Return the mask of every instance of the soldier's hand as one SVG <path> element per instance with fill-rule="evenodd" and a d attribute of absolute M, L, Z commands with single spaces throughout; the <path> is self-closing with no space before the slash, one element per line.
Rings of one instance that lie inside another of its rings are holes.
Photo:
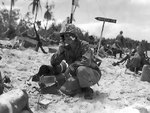
<path fill-rule="evenodd" d="M 59 47 L 58 52 L 58 54 L 62 54 L 65 50 L 64 45 L 62 43 Z"/>

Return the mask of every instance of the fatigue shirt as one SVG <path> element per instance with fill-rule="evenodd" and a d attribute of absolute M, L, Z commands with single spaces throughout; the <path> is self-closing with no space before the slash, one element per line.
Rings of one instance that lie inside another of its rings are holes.
<path fill-rule="evenodd" d="M 120 35 L 117 35 L 116 40 L 118 42 L 119 46 L 122 46 L 120 47 L 124 46 L 124 38 L 122 34 L 118 34 Z"/>
<path fill-rule="evenodd" d="M 89 45 L 84 43 L 77 39 L 77 40 L 74 41 L 75 46 L 75 50 L 72 50 L 70 46 L 63 47 L 64 50 L 60 54 L 59 49 L 56 53 L 55 52 L 51 58 L 51 64 L 52 66 L 56 66 L 60 64 L 62 60 L 64 60 L 70 65 L 74 65 L 76 67 L 81 66 L 85 66 L 95 69 L 99 71 L 98 65 L 97 64 L 95 60 L 94 59 L 94 54 L 92 50 L 90 49 Z"/>

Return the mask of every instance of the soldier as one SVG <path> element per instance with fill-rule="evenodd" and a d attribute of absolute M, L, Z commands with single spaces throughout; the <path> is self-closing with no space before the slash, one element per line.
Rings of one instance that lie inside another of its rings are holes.
<path fill-rule="evenodd" d="M 124 47 L 124 40 L 123 31 L 120 31 L 120 34 L 117 35 L 116 40 L 116 46 L 121 49 Z"/>
<path fill-rule="evenodd" d="M 61 86 L 60 91 L 66 94 L 70 95 L 74 95 L 81 91 L 85 94 L 84 95 L 85 99 L 92 99 L 93 97 L 93 89 L 89 87 L 93 85 L 95 85 L 100 80 L 101 76 L 101 72 L 97 63 L 97 61 L 92 50 L 91 49 L 88 44 L 81 43 L 83 42 L 79 40 L 79 39 L 74 33 L 68 32 L 63 32 L 65 33 L 60 33 L 61 39 L 61 44 L 59 47 L 58 51 L 56 53 L 55 52 L 51 58 L 51 64 L 50 66 L 46 65 L 42 65 L 39 70 L 39 72 L 35 75 L 33 76 L 32 81 L 39 81 L 39 78 L 43 75 L 54 75 L 59 76 L 60 73 L 64 73 L 66 79 L 63 85 Z M 67 62 L 68 66 L 69 67 L 65 69 L 63 68 L 62 70 L 62 61 L 64 60 Z"/>
<path fill-rule="evenodd" d="M 136 49 L 133 49 L 130 54 L 128 54 L 121 60 L 115 63 L 114 61 L 113 65 L 115 66 L 120 64 L 118 63 L 126 62 L 127 60 L 126 67 L 126 68 L 130 70 L 131 71 L 135 72 L 137 74 L 139 70 L 142 70 L 143 66 L 143 65 L 148 64 L 150 64 L 149 59 L 145 56 L 144 51 L 142 46 L 142 42 L 141 44 L 140 42 Z"/>

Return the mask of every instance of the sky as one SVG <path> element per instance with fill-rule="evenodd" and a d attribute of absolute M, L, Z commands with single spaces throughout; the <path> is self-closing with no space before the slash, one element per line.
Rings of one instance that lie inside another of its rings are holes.
<path fill-rule="evenodd" d="M 76 10 L 74 16 L 74 17 L 76 21 L 72 23 L 79 27 L 84 31 L 88 31 L 90 35 L 95 35 L 99 37 L 100 37 L 103 22 L 95 20 L 95 17 L 104 17 L 114 19 L 118 20 L 117 21 L 116 23 L 111 23 L 105 22 L 104 30 L 102 36 L 106 38 L 115 38 L 122 29 L 124 37 L 128 37 L 132 39 L 141 41 L 142 40 L 147 40 L 150 44 L 150 0 L 79 0 L 79 6 Z M 48 0 L 49 4 L 50 3 L 54 2 L 55 6 L 54 10 L 53 8 L 54 18 L 59 22 L 61 22 L 66 19 L 66 17 L 70 16 L 71 10 L 71 6 L 72 0 Z M 28 8 L 29 4 L 33 1 L 31 0 L 18 0 L 15 4 L 15 8 L 19 8 L 23 16 L 27 11 L 31 11 L 31 8 Z M 43 19 L 43 16 L 45 12 L 45 5 L 47 0 L 41 0 L 42 10 L 39 10 L 38 17 L 39 20 Z M 9 6 L 10 4 L 10 0 L 4 0 L 0 0 L 0 3 L 2 1 L 5 3 L 5 7 L 10 7 Z M 0 7 L 4 7 L 1 3 L 0 4 Z"/>

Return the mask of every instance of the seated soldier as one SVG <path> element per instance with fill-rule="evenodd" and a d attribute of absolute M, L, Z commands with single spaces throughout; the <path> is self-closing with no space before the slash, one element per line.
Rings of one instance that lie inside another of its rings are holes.
<path fill-rule="evenodd" d="M 136 55 L 136 50 L 132 50 L 132 52 L 131 53 L 126 55 L 123 59 L 115 63 L 115 62 L 111 65 L 117 66 L 115 65 L 120 65 L 118 64 L 124 62 L 124 64 L 127 60 L 126 67 L 126 68 L 133 72 L 138 73 L 139 68 L 140 64 L 140 59 L 138 55 L 137 53 Z"/>
<path fill-rule="evenodd" d="M 39 78 L 43 75 L 50 75 L 48 76 L 55 75 L 57 79 L 57 76 L 60 76 L 61 73 L 64 73 L 66 79 L 63 85 L 61 86 L 60 91 L 64 93 L 69 95 L 73 95 L 77 94 L 79 90 L 83 92 L 84 94 L 85 99 L 92 99 L 93 97 L 93 90 L 89 87 L 96 84 L 100 80 L 101 76 L 101 72 L 97 63 L 98 60 L 93 55 L 91 48 L 90 49 L 88 44 L 86 44 L 82 43 L 74 33 L 66 32 L 60 34 L 62 43 L 61 44 L 59 47 L 58 51 L 52 55 L 51 60 L 51 65 L 42 65 L 39 70 L 39 72 L 35 75 L 33 76 L 32 81 L 39 81 Z M 68 64 L 68 68 L 65 70 L 60 69 L 61 66 L 60 66 L 63 60 L 65 60 Z M 69 90 L 67 90 L 67 88 L 73 86 L 75 86 L 76 87 Z M 72 82 L 73 78 L 76 82 Z"/>
<path fill-rule="evenodd" d="M 99 54 L 98 55 L 102 58 L 107 57 L 107 52 L 106 54 L 104 45 L 101 45 L 100 49 L 99 50 Z"/>
<path fill-rule="evenodd" d="M 112 64 L 112 65 L 117 66 L 115 65 L 119 65 L 119 63 L 126 62 L 127 60 L 126 67 L 126 68 L 130 70 L 131 71 L 135 72 L 137 74 L 140 69 L 141 71 L 144 64 L 149 64 L 149 62 L 145 56 L 143 51 L 142 53 L 140 50 L 140 54 L 138 49 L 135 50 L 134 48 L 131 53 L 126 55 L 122 60 Z M 137 48 L 139 48 L 138 46 Z"/>
<path fill-rule="evenodd" d="M 132 53 L 127 53 L 125 57 L 119 61 L 113 63 L 112 65 L 114 66 L 119 65 L 119 63 L 125 62 L 129 59 L 130 59 L 131 56 L 135 56 L 134 55 L 136 51 L 134 48 L 131 52 Z"/>

